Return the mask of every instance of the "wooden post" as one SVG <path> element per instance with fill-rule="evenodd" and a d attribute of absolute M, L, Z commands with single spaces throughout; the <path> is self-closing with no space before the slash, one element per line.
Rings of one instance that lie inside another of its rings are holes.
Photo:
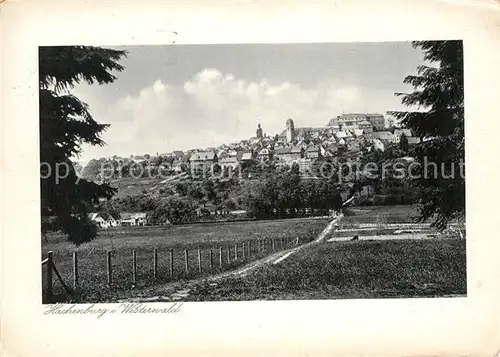
<path fill-rule="evenodd" d="M 173 248 L 171 248 L 169 253 L 170 267 L 170 276 L 172 280 L 173 278 L 174 271 L 173 254 Z"/>
<path fill-rule="evenodd" d="M 112 283 L 112 270 L 111 253 L 113 252 L 109 251 L 107 253 L 107 263 L 108 283 L 108 287 L 111 287 Z"/>
<path fill-rule="evenodd" d="M 158 253 L 157 248 L 154 248 L 153 261 L 153 276 L 156 280 L 158 273 Z"/>
<path fill-rule="evenodd" d="M 47 298 L 48 302 L 52 302 L 53 290 L 53 277 L 52 273 L 53 265 L 53 253 L 54 252 L 50 251 L 46 254 L 48 255 L 47 259 L 46 281 L 47 279 Z"/>
<path fill-rule="evenodd" d="M 238 253 L 237 244 L 235 244 L 235 260 L 238 260 Z"/>
<path fill-rule="evenodd" d="M 222 267 L 223 263 L 223 259 L 222 256 L 223 252 L 223 248 L 221 246 L 219 249 L 219 267 Z"/>
<path fill-rule="evenodd" d="M 243 242 L 242 245 L 242 258 L 244 261 L 245 257 L 245 242 Z"/>
<path fill-rule="evenodd" d="M 252 254 L 251 249 L 251 241 L 249 241 L 247 242 L 248 248 L 247 246 L 248 250 L 247 248 L 248 252 L 248 257 L 251 257 L 251 252 Z"/>
<path fill-rule="evenodd" d="M 274 252 L 275 248 L 275 238 L 272 238 L 272 249 Z"/>
<path fill-rule="evenodd" d="M 199 273 L 202 273 L 202 266 L 201 251 L 202 250 L 198 249 L 198 267 Z"/>
<path fill-rule="evenodd" d="M 73 254 L 73 289 L 76 291 L 78 288 L 78 260 L 77 251 L 74 251 Z"/>
<path fill-rule="evenodd" d="M 230 261 L 230 248 L 228 245 L 227 250 L 227 262 L 229 265 Z"/>
<path fill-rule="evenodd" d="M 210 269 L 213 269 L 213 250 L 211 247 L 210 252 Z"/>
<path fill-rule="evenodd" d="M 187 275 L 189 273 L 188 260 L 188 251 L 186 247 L 184 251 L 185 259 L 185 271 Z"/>
<path fill-rule="evenodd" d="M 136 264 L 136 250 L 134 249 L 132 253 L 133 277 L 132 276 L 133 284 L 135 285 L 137 280 L 136 273 L 137 273 Z"/>

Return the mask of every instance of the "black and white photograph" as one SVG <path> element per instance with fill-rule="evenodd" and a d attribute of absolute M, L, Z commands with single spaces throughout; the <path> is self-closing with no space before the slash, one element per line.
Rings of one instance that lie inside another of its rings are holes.
<path fill-rule="evenodd" d="M 43 304 L 189 302 L 201 301 L 308 300 L 467 297 L 465 206 L 464 62 L 463 40 L 454 39 L 381 42 L 177 44 L 174 30 L 171 43 L 139 46 L 55 45 L 38 47 L 41 232 L 41 292 Z"/>

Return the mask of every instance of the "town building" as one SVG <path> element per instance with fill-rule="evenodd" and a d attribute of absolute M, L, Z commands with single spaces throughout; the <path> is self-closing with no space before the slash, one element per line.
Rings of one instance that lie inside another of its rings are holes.
<path fill-rule="evenodd" d="M 384 115 L 376 113 L 372 113 L 370 114 L 366 114 L 366 120 L 371 123 L 375 131 L 382 131 L 386 128 Z"/>
<path fill-rule="evenodd" d="M 259 122 L 258 127 L 256 131 L 256 136 L 258 139 L 262 139 L 263 137 L 263 131 L 261 127 L 261 125 Z"/>
<path fill-rule="evenodd" d="M 373 132 L 374 126 L 373 124 L 366 120 L 363 121 L 361 121 L 358 125 L 358 127 L 361 131 L 362 129 L 364 133 L 369 133 Z"/>
<path fill-rule="evenodd" d="M 266 148 L 264 148 L 260 150 L 257 155 L 257 159 L 260 161 L 267 161 L 271 159 L 272 154 L 270 150 Z"/>
<path fill-rule="evenodd" d="M 320 157 L 321 155 L 320 151 L 320 147 L 315 145 L 312 145 L 306 148 L 305 153 L 306 158 L 311 159 L 316 159 Z"/>
<path fill-rule="evenodd" d="M 371 135 L 372 139 L 377 139 L 383 142 L 390 143 L 390 142 L 394 142 L 394 134 L 388 131 L 379 131 L 377 132 L 373 132 Z"/>
<path fill-rule="evenodd" d="M 218 157 L 214 151 L 203 151 L 201 152 L 197 152 L 192 154 L 189 160 L 190 166 L 192 172 L 199 170 L 203 170 L 210 169 L 211 166 L 218 161 Z"/>
<path fill-rule="evenodd" d="M 120 221 L 122 226 L 143 226 L 147 225 L 147 214 L 143 212 L 134 213 L 122 212 L 124 213 L 120 213 Z"/>
<path fill-rule="evenodd" d="M 223 158 L 219 159 L 218 163 L 222 169 L 227 168 L 235 169 L 240 165 L 239 158 L 238 156 L 241 156 L 241 153 L 240 155 L 231 156 L 227 156 Z"/>
<path fill-rule="evenodd" d="M 242 163 L 248 163 L 252 161 L 253 157 L 253 156 L 252 152 L 243 152 L 240 161 Z"/>
<path fill-rule="evenodd" d="M 415 145 L 420 143 L 421 142 L 420 138 L 416 137 L 409 137 L 407 138 L 408 140 L 408 144 L 411 145 Z"/>
<path fill-rule="evenodd" d="M 294 123 L 292 119 L 290 117 L 286 122 L 286 143 L 289 144 L 293 142 L 295 138 L 295 132 Z"/>
<path fill-rule="evenodd" d="M 88 218 L 96 225 L 100 228 L 107 228 L 108 226 L 108 224 L 101 214 L 93 212 L 88 214 Z"/>
<path fill-rule="evenodd" d="M 394 132 L 393 142 L 395 143 L 399 143 L 401 139 L 401 135 L 403 135 L 407 137 L 408 138 L 412 137 L 412 135 L 411 130 L 407 129 L 395 129 Z"/>
<path fill-rule="evenodd" d="M 361 147 L 360 142 L 357 140 L 351 140 L 347 142 L 347 146 L 346 147 L 348 151 L 355 152 L 359 151 Z"/>
<path fill-rule="evenodd" d="M 304 155 L 304 149 L 296 146 L 292 147 L 288 146 L 290 147 L 281 148 L 276 150 L 275 153 L 275 157 L 279 160 L 284 162 L 288 164 L 290 164 L 297 161 L 298 160 L 302 159 Z"/>

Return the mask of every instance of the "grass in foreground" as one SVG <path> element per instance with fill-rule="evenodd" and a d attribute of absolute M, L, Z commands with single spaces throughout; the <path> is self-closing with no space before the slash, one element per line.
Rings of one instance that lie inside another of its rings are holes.
<path fill-rule="evenodd" d="M 429 241 L 366 241 L 325 243 L 304 249 L 278 265 L 267 266 L 246 277 L 222 280 L 217 286 L 201 285 L 194 289 L 188 299 L 192 301 L 221 300 L 259 300 L 366 298 L 415 297 L 434 297 L 450 295 L 466 295 L 466 257 L 465 240 L 444 239 Z"/>
<path fill-rule="evenodd" d="M 67 295 L 54 275 L 54 287 L 55 301 L 95 302 L 106 301 L 118 296 L 131 296 L 139 294 L 145 288 L 173 281 L 191 279 L 233 269 L 270 253 L 271 249 L 271 242 L 267 240 L 267 248 L 265 252 L 255 253 L 257 239 L 299 238 L 300 244 L 312 240 L 323 230 L 326 224 L 327 219 L 288 219 L 290 220 L 236 222 L 163 227 L 134 227 L 110 229 L 109 236 L 104 233 L 95 240 L 77 248 L 60 235 L 50 236 L 48 244 L 42 244 L 42 259 L 46 257 L 48 251 L 52 251 L 56 267 L 67 284 L 71 285 L 73 278 L 72 257 L 73 251 L 78 251 L 79 269 L 79 293 L 70 299 Z M 112 251 L 112 264 L 113 286 L 110 290 L 107 286 L 107 251 Z M 133 286 L 132 273 L 132 252 L 136 249 L 137 267 L 137 283 Z M 153 249 L 158 248 L 158 277 L 153 279 Z M 246 250 L 243 260 L 242 243 L 250 241 L 255 252 L 249 258 Z M 174 278 L 170 277 L 169 249 L 174 248 Z M 189 274 L 185 273 L 184 249 L 188 248 Z M 198 271 L 198 248 L 202 255 L 202 275 Z M 211 249 L 213 249 L 214 268 L 210 269 L 209 258 Z M 220 268 L 220 247 L 223 247 L 223 266 Z M 239 260 L 235 260 L 235 244 L 238 251 Z M 42 287 L 46 290 L 46 281 L 42 278 Z M 227 249 L 230 248 L 230 262 L 227 257 Z"/>

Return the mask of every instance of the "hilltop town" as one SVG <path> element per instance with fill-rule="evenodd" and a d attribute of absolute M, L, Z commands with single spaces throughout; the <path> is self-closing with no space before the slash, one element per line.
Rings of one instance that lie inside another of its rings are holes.
<path fill-rule="evenodd" d="M 412 192 L 407 183 L 398 183 L 365 179 L 361 180 L 344 179 L 341 185 L 330 177 L 310 185 L 304 179 L 318 178 L 314 170 L 322 163 L 329 163 L 337 167 L 342 163 L 355 163 L 404 157 L 420 139 L 412 135 L 412 131 L 394 125 L 381 114 L 348 113 L 330 119 L 325 127 L 298 127 L 292 118 L 286 119 L 283 132 L 268 136 L 260 124 L 256 128 L 255 136 L 236 142 L 208 148 L 140 156 L 104 158 L 93 160 L 82 170 L 82 176 L 87 179 L 95 180 L 100 178 L 118 189 L 111 202 L 104 203 L 95 208 L 97 212 L 111 212 L 125 224 L 129 223 L 131 212 L 143 214 L 147 211 L 147 219 L 141 215 L 142 224 L 160 224 L 164 222 L 198 221 L 206 218 L 215 219 L 226 219 L 241 215 L 245 218 L 283 216 L 311 214 L 324 214 L 324 207 L 331 207 L 334 190 L 340 190 L 344 198 L 349 195 L 354 183 L 358 186 L 358 194 L 364 198 L 359 204 L 378 204 L 411 203 Z M 267 202 L 266 189 L 279 195 L 281 201 Z M 295 166 L 296 173 L 283 177 L 279 168 L 291 168 Z M 292 195 L 297 199 L 296 203 L 285 202 Z M 280 205 L 286 207 L 285 211 L 278 212 Z M 295 176 L 305 182 L 294 181 Z"/>
<path fill-rule="evenodd" d="M 351 159 L 355 158 L 363 151 L 384 151 L 388 146 L 400 143 L 402 136 L 406 138 L 407 145 L 411 146 L 420 142 L 420 138 L 413 136 L 411 131 L 395 125 L 381 114 L 350 113 L 340 115 L 329 120 L 325 127 L 298 127 L 292 117 L 286 120 L 284 129 L 281 133 L 269 136 L 259 124 L 256 130 L 255 136 L 240 141 L 202 149 L 196 148 L 184 151 L 176 150 L 170 152 L 153 155 L 132 155 L 128 158 L 113 156 L 114 166 L 138 164 L 146 170 L 157 169 L 160 165 L 163 172 L 169 172 L 174 175 L 186 172 L 192 173 L 206 169 L 216 163 L 222 170 L 229 169 L 234 170 L 242 166 L 271 161 L 286 165 L 298 164 L 302 173 L 306 172 L 314 162 L 323 159 L 330 159 L 334 161 L 340 154 L 345 154 Z M 87 174 L 88 179 L 97 173 Z"/>

